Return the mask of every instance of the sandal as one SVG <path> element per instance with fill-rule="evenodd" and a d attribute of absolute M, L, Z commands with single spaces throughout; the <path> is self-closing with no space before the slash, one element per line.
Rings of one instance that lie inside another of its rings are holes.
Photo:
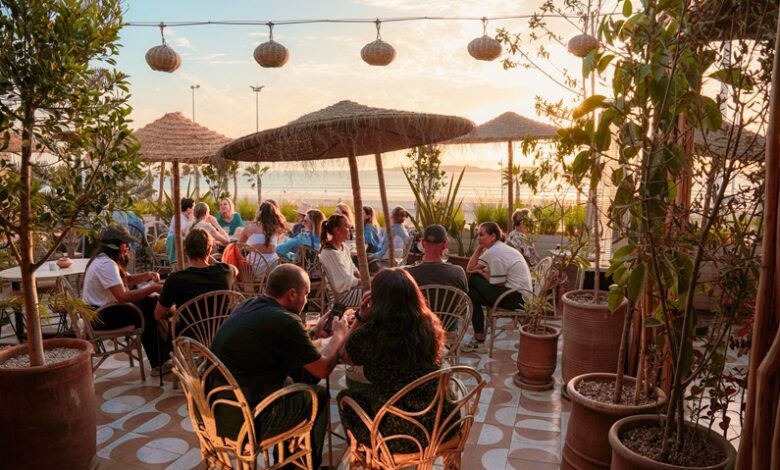
<path fill-rule="evenodd" d="M 484 341 L 480 341 L 476 339 L 471 339 L 470 341 L 460 347 L 461 351 L 466 352 L 485 352 L 486 350 L 484 343 Z"/>

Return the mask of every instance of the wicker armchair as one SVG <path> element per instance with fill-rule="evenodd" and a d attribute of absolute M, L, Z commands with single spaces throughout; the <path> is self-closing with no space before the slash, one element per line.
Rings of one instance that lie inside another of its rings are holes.
<path fill-rule="evenodd" d="M 199 342 L 187 337 L 179 337 L 174 342 L 173 358 L 174 372 L 180 380 L 187 401 L 189 416 L 199 440 L 202 457 L 208 468 L 253 470 L 257 468 L 258 457 L 262 456 L 267 469 L 278 469 L 288 464 L 304 469 L 312 470 L 312 446 L 310 434 L 314 423 L 317 407 L 317 395 L 311 387 L 301 384 L 295 384 L 281 389 L 268 396 L 252 409 L 231 373 L 212 352 Z M 259 441 L 254 419 L 276 401 L 296 394 L 304 394 L 309 396 L 311 404 L 311 413 L 289 430 L 278 435 L 266 437 Z M 218 435 L 215 411 L 217 407 L 232 408 L 243 416 L 243 424 L 235 440 Z M 276 461 L 271 465 L 271 454 L 275 451 Z M 225 383 L 212 387 L 211 383 Z"/>
<path fill-rule="evenodd" d="M 526 317 L 526 313 L 522 307 L 512 308 L 511 309 L 500 305 L 506 298 L 514 293 L 519 293 L 524 299 L 528 299 L 533 296 L 542 294 L 542 290 L 547 288 L 547 278 L 552 266 L 552 258 L 548 256 L 540 260 L 531 270 L 532 288 L 532 292 L 521 289 L 512 289 L 505 292 L 499 296 L 490 309 L 487 316 L 487 333 L 490 337 L 489 352 L 489 357 L 492 357 L 495 338 L 497 334 L 496 329 L 496 320 L 500 318 L 507 318 L 513 320 L 513 330 L 517 327 L 518 322 L 522 320 Z"/>
<path fill-rule="evenodd" d="M 311 290 L 308 301 L 312 305 L 313 309 L 319 311 L 324 314 L 322 298 L 322 291 L 323 287 L 321 263 L 318 256 L 319 252 L 311 247 L 302 245 L 297 247 L 293 250 L 295 254 L 294 259 L 295 264 L 305 270 L 309 276 L 311 284 Z"/>
<path fill-rule="evenodd" d="M 429 307 L 439 318 L 445 331 L 445 345 L 447 352 L 443 358 L 451 365 L 457 365 L 459 361 L 461 342 L 471 322 L 472 311 L 472 304 L 467 294 L 461 290 L 447 285 L 427 285 L 420 288 L 423 295 L 426 299 Z"/>
<path fill-rule="evenodd" d="M 128 357 L 130 366 L 133 366 L 136 359 L 139 365 L 142 382 L 146 380 L 143 359 L 141 336 L 144 330 L 144 318 L 142 312 L 135 304 L 129 303 L 105 305 L 97 310 L 98 315 L 107 308 L 112 308 L 120 305 L 135 312 L 140 320 L 140 326 L 129 325 L 121 328 L 109 330 L 94 330 L 91 321 L 86 312 L 66 300 L 77 298 L 69 283 L 63 278 L 58 278 L 58 284 L 61 293 L 65 298 L 64 307 L 67 312 L 73 332 L 77 338 L 87 340 L 93 344 L 93 372 L 111 355 L 122 353 L 126 353 Z M 114 347 L 106 347 L 106 342 L 110 343 Z"/>
<path fill-rule="evenodd" d="M 344 396 L 338 401 L 341 415 L 347 408 L 355 413 L 370 431 L 370 445 L 359 443 L 350 429 L 345 428 L 350 448 L 350 469 L 361 468 L 389 470 L 415 466 L 419 469 L 431 470 L 437 458 L 442 457 L 445 470 L 460 469 L 460 459 L 476 415 L 481 391 L 485 384 L 483 377 L 473 367 L 455 366 L 430 373 L 405 386 L 384 404 L 373 419 L 350 397 Z M 407 394 L 431 383 L 436 383 L 436 392 L 429 404 L 423 410 L 405 411 L 397 406 Z M 411 435 L 383 435 L 380 427 L 389 419 L 402 420 L 421 430 L 426 437 L 423 441 Z M 390 442 L 408 442 L 419 448 L 418 452 L 405 454 L 394 454 L 389 447 Z M 430 430 L 420 422 L 420 416 L 435 412 L 436 418 Z M 448 411 L 444 407 L 449 404 Z"/>
<path fill-rule="evenodd" d="M 255 248 L 250 245 L 243 243 L 237 244 L 241 256 L 241 260 L 238 264 L 239 275 L 234 285 L 234 289 L 248 297 L 254 297 L 263 294 L 267 277 L 271 270 L 279 263 L 278 259 L 271 262 L 267 262 L 264 256 Z"/>

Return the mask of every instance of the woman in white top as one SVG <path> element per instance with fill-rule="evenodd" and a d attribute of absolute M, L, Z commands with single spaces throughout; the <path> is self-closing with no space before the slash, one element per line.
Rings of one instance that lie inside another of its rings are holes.
<path fill-rule="evenodd" d="M 260 252 L 267 263 L 255 262 L 252 260 L 246 260 L 255 265 L 255 274 L 259 276 L 263 274 L 267 267 L 276 263 L 278 259 L 276 252 L 276 248 L 279 236 L 288 230 L 288 225 L 284 217 L 279 211 L 277 207 L 269 201 L 265 201 L 260 205 L 254 222 L 246 225 L 239 238 L 239 242 L 249 244 Z"/>
<path fill-rule="evenodd" d="M 194 201 L 189 198 L 182 198 L 180 204 L 180 209 L 181 235 L 184 239 L 189 228 L 190 223 L 193 217 L 193 211 Z M 169 226 L 168 234 L 166 242 L 166 251 L 170 263 L 174 263 L 176 259 L 175 239 L 174 235 L 175 231 L 175 213 L 171 219 Z"/>
<path fill-rule="evenodd" d="M 210 234 L 217 245 L 224 247 L 230 242 L 227 232 L 220 226 L 215 217 L 211 216 L 209 206 L 202 202 L 198 202 L 194 208 L 194 218 L 189 227 L 188 231 L 194 228 L 201 228 Z"/>
<path fill-rule="evenodd" d="M 511 289 L 521 289 L 530 291 L 532 287 L 530 270 L 522 254 L 502 241 L 503 235 L 498 225 L 494 222 L 485 222 L 479 226 L 477 235 L 478 247 L 470 259 L 466 270 L 469 275 L 468 283 L 469 287 L 468 295 L 472 303 L 472 323 L 474 330 L 474 338 L 468 343 L 462 347 L 462 351 L 482 351 L 485 338 L 485 328 L 483 306 L 491 308 L 500 295 Z M 505 308 L 517 308 L 523 305 L 523 297 L 518 293 L 512 293 L 502 301 L 501 306 Z"/>
<path fill-rule="evenodd" d="M 115 303 L 119 304 L 101 311 L 99 321 L 92 326 L 97 330 L 105 329 L 110 330 L 132 325 L 139 327 L 142 322 L 134 310 L 122 304 L 132 303 L 139 307 L 143 314 L 144 328 L 141 339 L 144 349 L 155 374 L 167 357 L 167 344 L 159 337 L 154 311 L 157 302 L 155 294 L 160 292 L 162 285 L 158 274 L 154 272 L 146 272 L 133 275 L 128 273 L 125 268 L 129 257 L 129 243 L 134 241 L 127 231 L 116 226 L 103 229 L 98 249 L 89 262 L 85 272 L 82 299 L 87 304 L 98 308 Z M 146 286 L 136 289 L 127 288 L 143 282 L 150 282 Z"/>
<path fill-rule="evenodd" d="M 358 307 L 364 291 L 360 288 L 359 272 L 352 260 L 350 250 L 343 242 L 349 238 L 352 227 L 349 221 L 343 214 L 333 214 L 323 224 L 321 232 L 321 241 L 322 247 L 319 258 L 328 276 L 328 280 L 335 295 L 335 302 L 341 303 L 349 307 Z"/>

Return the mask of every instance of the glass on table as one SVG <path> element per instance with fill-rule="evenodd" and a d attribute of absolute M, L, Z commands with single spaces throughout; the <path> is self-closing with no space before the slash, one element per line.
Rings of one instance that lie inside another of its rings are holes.
<path fill-rule="evenodd" d="M 320 320 L 320 313 L 316 312 L 306 312 L 305 317 L 305 324 L 307 329 L 315 328 Z"/>

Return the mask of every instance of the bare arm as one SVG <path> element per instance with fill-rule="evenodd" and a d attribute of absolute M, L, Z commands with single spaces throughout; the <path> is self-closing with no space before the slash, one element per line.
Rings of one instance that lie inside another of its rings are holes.
<path fill-rule="evenodd" d="M 158 273 L 149 271 L 149 272 L 127 275 L 127 285 L 133 285 L 149 281 L 159 282 L 160 278 Z"/>
<path fill-rule="evenodd" d="M 161 289 L 161 285 L 157 283 L 152 283 L 140 289 L 126 290 L 122 284 L 108 288 L 118 303 L 127 303 L 143 299 L 154 293 L 159 293 Z"/>
<path fill-rule="evenodd" d="M 474 252 L 470 258 L 466 268 L 466 272 L 469 273 L 482 272 L 485 270 L 485 266 L 479 264 L 479 258 L 484 251 L 484 248 L 478 247 Z"/>
<path fill-rule="evenodd" d="M 317 360 L 303 366 L 308 372 L 317 377 L 322 378 L 329 376 L 339 359 L 339 353 L 343 346 L 346 340 L 349 327 L 348 328 L 346 317 L 333 319 L 332 326 L 333 333 L 331 339 L 321 352 L 321 357 Z M 322 338 L 325 333 L 322 327 L 328 315 L 324 315 L 321 319 L 315 331 L 317 336 Z"/>
<path fill-rule="evenodd" d="M 213 234 L 214 239 L 219 243 L 224 244 L 222 245 L 227 245 L 230 241 L 229 237 L 226 231 L 220 226 L 218 222 L 214 216 L 209 216 L 209 223 L 215 228 L 215 232 Z"/>

